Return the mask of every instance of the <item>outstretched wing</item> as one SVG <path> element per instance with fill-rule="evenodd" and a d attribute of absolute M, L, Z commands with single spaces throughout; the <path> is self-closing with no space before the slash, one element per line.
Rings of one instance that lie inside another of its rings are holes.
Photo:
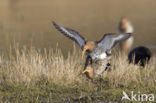
<path fill-rule="evenodd" d="M 101 40 L 97 42 L 98 46 L 99 47 L 103 49 L 105 51 L 110 50 L 119 42 L 123 41 L 127 39 L 132 35 L 128 33 L 118 34 L 108 33 L 110 34 L 105 34 Z"/>
<path fill-rule="evenodd" d="M 54 22 L 52 22 L 56 29 L 58 30 L 63 34 L 73 40 L 78 44 L 81 49 L 82 49 L 86 42 L 84 38 L 77 32 L 71 29 L 63 27 L 64 26 L 59 25 Z"/>

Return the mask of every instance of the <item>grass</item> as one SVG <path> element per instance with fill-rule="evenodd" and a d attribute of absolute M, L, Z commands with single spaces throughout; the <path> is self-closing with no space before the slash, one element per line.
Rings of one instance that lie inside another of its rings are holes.
<path fill-rule="evenodd" d="M 111 70 L 104 73 L 101 77 L 94 79 L 94 83 L 87 79 L 86 76 L 81 73 L 83 69 L 84 64 L 84 60 L 81 59 L 79 53 L 75 48 L 72 53 L 68 53 L 68 56 L 65 58 L 59 49 L 53 50 L 54 49 L 48 50 L 41 50 L 33 48 L 24 48 L 20 49 L 17 45 L 11 49 L 7 57 L 7 59 L 1 52 L 0 61 L 0 101 L 3 103 L 29 103 L 27 102 L 34 103 L 74 103 L 100 103 L 117 102 L 115 103 L 121 102 L 122 94 L 123 90 L 129 93 L 133 90 L 137 93 L 139 91 L 142 93 L 154 93 L 156 97 L 156 74 L 155 76 L 156 70 L 155 57 L 154 55 L 150 63 L 144 68 L 136 65 L 128 64 L 127 57 L 122 55 L 118 52 L 114 53 L 112 60 Z M 124 103 L 128 103 L 128 101 L 123 101 Z"/>

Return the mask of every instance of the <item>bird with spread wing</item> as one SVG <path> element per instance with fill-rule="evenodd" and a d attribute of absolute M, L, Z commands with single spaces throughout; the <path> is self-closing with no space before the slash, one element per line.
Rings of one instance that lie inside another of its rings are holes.
<path fill-rule="evenodd" d="M 92 78 L 102 74 L 107 68 L 108 63 L 109 64 L 111 56 L 111 51 L 114 46 L 118 43 L 127 39 L 132 35 L 128 33 L 123 33 L 119 34 L 113 33 L 104 34 L 103 38 L 99 41 L 86 41 L 85 38 L 80 35 L 77 31 L 64 27 L 53 22 L 53 24 L 57 30 L 58 30 L 67 37 L 75 41 L 82 50 L 82 59 L 86 53 L 87 56 L 86 61 L 83 73 L 86 73 L 89 78 Z"/>

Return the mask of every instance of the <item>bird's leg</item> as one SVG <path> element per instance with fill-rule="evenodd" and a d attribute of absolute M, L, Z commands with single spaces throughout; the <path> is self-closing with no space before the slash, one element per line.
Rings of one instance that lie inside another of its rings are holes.
<path fill-rule="evenodd" d="M 92 61 L 91 57 L 87 56 L 85 63 L 84 69 L 82 70 L 85 70 L 88 65 L 92 63 Z"/>

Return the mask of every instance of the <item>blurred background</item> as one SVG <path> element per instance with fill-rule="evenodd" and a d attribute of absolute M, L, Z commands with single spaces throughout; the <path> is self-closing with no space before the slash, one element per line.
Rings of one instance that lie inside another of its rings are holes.
<path fill-rule="evenodd" d="M 55 48 L 57 43 L 62 50 L 65 55 L 73 49 L 73 42 L 67 38 L 63 36 L 55 29 L 51 23 L 51 21 L 55 21 L 57 23 L 62 25 L 73 29 L 77 31 L 84 36 L 88 40 L 98 40 L 102 37 L 104 33 L 118 32 L 118 23 L 122 16 L 128 17 L 131 21 L 134 27 L 134 31 L 133 35 L 135 40 L 133 47 L 135 47 L 139 45 L 143 45 L 149 47 L 154 53 L 156 50 L 156 1 L 154 0 L 95 0 L 53 0 L 0 0 L 0 51 L 4 51 L 9 49 L 13 42 L 17 42 L 21 46 L 32 46 L 43 49 L 44 48 Z"/>

